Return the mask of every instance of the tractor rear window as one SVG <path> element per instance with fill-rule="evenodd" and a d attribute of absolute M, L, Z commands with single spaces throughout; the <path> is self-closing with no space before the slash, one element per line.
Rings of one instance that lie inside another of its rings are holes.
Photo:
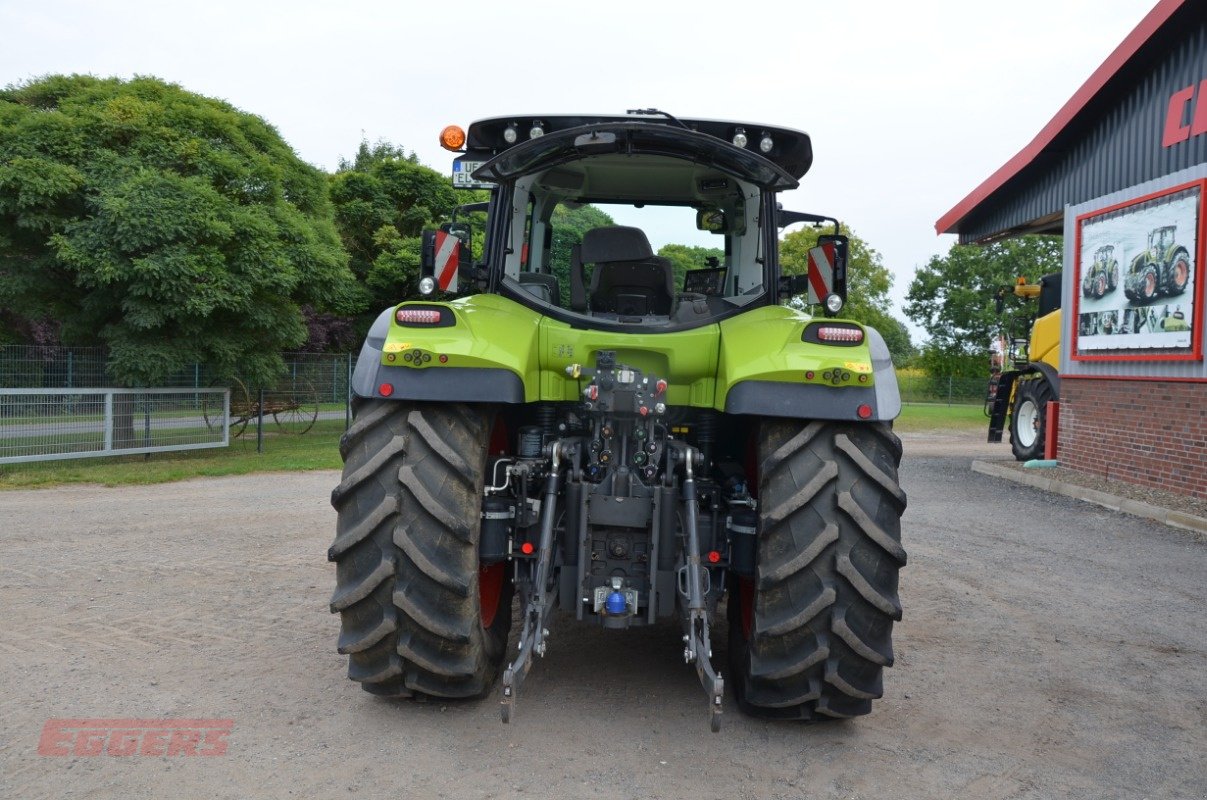
<path fill-rule="evenodd" d="M 561 169 L 555 177 L 547 174 L 522 179 L 516 183 L 509 249 L 504 271 L 527 296 L 569 315 L 586 315 L 599 322 L 677 327 L 705 323 L 766 296 L 761 233 L 758 224 L 759 191 L 730 177 L 719 176 L 698 165 L 662 159 L 654 171 L 659 183 L 627 163 L 608 169 L 595 165 L 584 181 Z M 579 180 L 596 187 L 604 197 L 565 197 L 565 187 L 578 188 Z M 616 198 L 627 193 L 650 200 Z"/>

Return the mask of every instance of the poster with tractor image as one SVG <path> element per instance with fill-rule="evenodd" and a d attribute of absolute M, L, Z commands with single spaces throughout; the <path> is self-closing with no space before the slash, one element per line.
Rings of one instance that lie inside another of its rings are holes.
<path fill-rule="evenodd" d="M 1160 195 L 1145 198 L 1078 218 L 1078 246 L 1076 254 L 1076 297 L 1077 321 L 1076 354 L 1126 350 L 1189 350 L 1194 342 L 1195 299 L 1197 294 L 1200 210 L 1203 185 L 1197 184 Z M 1127 357 L 1122 352 L 1111 357 Z"/>

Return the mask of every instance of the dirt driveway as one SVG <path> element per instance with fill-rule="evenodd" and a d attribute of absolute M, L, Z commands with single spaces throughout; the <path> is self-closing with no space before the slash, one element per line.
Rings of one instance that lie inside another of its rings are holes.
<path fill-rule="evenodd" d="M 729 706 L 721 734 L 708 733 L 704 698 L 671 627 L 618 633 L 560 625 L 526 685 L 512 726 L 499 724 L 496 697 L 470 704 L 398 703 L 376 700 L 343 677 L 344 660 L 333 651 L 339 623 L 326 612 L 334 574 L 324 557 L 335 523 L 328 499 L 335 473 L 266 475 L 124 489 L 86 487 L 0 493 L 0 796 L 25 799 L 178 797 L 607 798 L 1207 798 L 1207 546 L 1171 529 L 969 472 L 970 458 L 1003 455 L 967 439 L 907 436 L 902 481 L 911 498 L 903 530 L 911 561 L 901 577 L 905 617 L 896 632 L 897 665 L 885 676 L 885 695 L 869 717 L 821 727 L 771 724 L 742 717 Z M 232 720 L 222 755 L 38 755 L 46 721 L 66 718 Z"/>

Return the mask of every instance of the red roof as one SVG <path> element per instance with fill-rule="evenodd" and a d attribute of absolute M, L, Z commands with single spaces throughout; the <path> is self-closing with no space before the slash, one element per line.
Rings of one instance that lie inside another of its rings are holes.
<path fill-rule="evenodd" d="M 935 225 L 937 234 L 958 232 L 958 226 L 967 215 L 1036 159 L 1168 19 L 1176 11 L 1187 2 L 1198 2 L 1198 0 L 1161 0 L 1125 39 L 1028 145 L 939 219 Z"/>

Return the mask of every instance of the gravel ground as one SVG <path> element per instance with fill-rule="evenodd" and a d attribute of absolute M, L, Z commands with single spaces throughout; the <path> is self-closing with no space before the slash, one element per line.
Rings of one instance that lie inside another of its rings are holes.
<path fill-rule="evenodd" d="M 375 699 L 344 678 L 344 659 L 333 651 L 339 622 L 326 612 L 334 573 L 323 557 L 335 526 L 328 500 L 335 473 L 264 475 L 116 489 L 85 487 L 3 492 L 0 653 L 0 795 L 7 798 L 278 797 L 503 798 L 990 798 L 1207 798 L 1207 546 L 1160 525 L 969 472 L 970 459 L 1000 456 L 1000 450 L 965 436 L 906 435 L 902 482 L 911 499 L 903 530 L 911 561 L 901 576 L 905 618 L 895 632 L 897 663 L 885 676 L 885 696 L 867 718 L 820 726 L 773 724 L 742 717 L 729 704 L 721 734 L 708 733 L 703 692 L 681 659 L 674 627 L 616 633 L 560 622 L 524 690 L 512 726 L 498 723 L 497 698 L 467 703 L 399 703 Z M 49 718 L 227 718 L 235 721 L 225 756 L 38 756 L 38 738 Z"/>

